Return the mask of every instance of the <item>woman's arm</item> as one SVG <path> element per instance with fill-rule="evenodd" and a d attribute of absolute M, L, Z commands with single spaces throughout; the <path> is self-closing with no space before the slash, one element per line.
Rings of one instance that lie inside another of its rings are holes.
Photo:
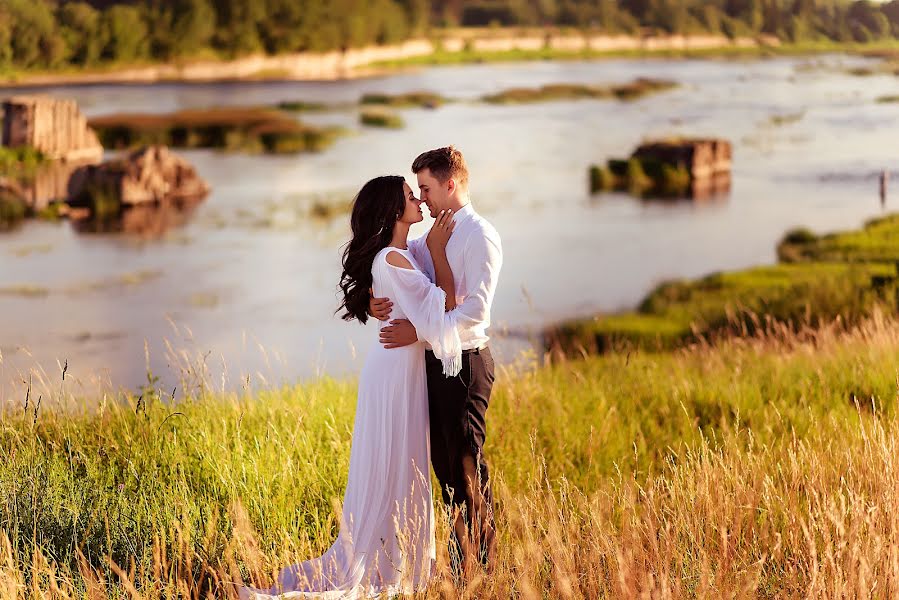
<path fill-rule="evenodd" d="M 451 210 L 441 211 L 427 236 L 427 244 L 435 270 L 436 285 L 445 291 L 446 298 L 445 311 L 451 310 L 457 306 L 454 276 L 446 255 L 446 246 L 454 228 L 453 214 Z"/>
<path fill-rule="evenodd" d="M 461 343 L 456 325 L 455 311 L 446 311 L 446 294 L 443 289 L 431 282 L 425 274 L 415 269 L 408 259 L 399 252 L 393 251 L 387 253 L 386 260 L 387 277 L 391 280 L 397 305 L 406 316 L 416 332 L 417 338 L 430 344 L 433 352 L 442 362 L 444 375 L 455 376 L 461 370 Z"/>
<path fill-rule="evenodd" d="M 432 259 L 434 264 L 436 277 L 436 283 L 446 294 L 445 310 L 450 311 L 456 307 L 455 286 L 454 277 L 445 252 L 445 248 L 432 253 Z"/>

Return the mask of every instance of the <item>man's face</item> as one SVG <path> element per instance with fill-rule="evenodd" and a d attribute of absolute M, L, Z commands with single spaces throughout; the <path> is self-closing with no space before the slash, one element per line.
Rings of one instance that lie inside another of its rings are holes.
<path fill-rule="evenodd" d="M 427 205 L 432 218 L 436 218 L 441 210 L 447 206 L 447 202 L 449 195 L 449 188 L 453 187 L 452 178 L 441 184 L 433 175 L 430 170 L 426 168 L 417 173 L 417 179 L 420 191 L 420 200 Z"/>

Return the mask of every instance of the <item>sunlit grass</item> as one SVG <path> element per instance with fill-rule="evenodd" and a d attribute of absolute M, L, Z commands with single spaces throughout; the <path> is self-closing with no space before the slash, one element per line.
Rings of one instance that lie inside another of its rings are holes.
<path fill-rule="evenodd" d="M 104 147 L 112 148 L 131 147 L 148 144 L 164 144 L 181 148 L 216 148 L 224 150 L 275 153 L 279 154 L 318 151 L 328 147 L 341 132 L 338 128 L 312 126 L 301 123 L 284 112 L 275 109 L 260 107 L 220 107 L 216 108 L 182 110 L 168 114 L 116 114 L 92 118 L 90 124 L 97 132 Z"/>
<path fill-rule="evenodd" d="M 360 113 L 360 123 L 366 126 L 393 129 L 400 129 L 405 126 L 405 122 L 401 116 L 383 107 L 364 108 Z"/>
<path fill-rule="evenodd" d="M 821 235 L 802 228 L 787 232 L 777 249 L 781 263 L 731 272 L 715 273 L 699 279 L 670 281 L 657 286 L 634 311 L 570 321 L 547 329 L 546 346 L 556 351 L 572 353 L 602 351 L 617 347 L 671 348 L 705 339 L 764 328 L 768 320 L 790 324 L 794 328 L 813 327 L 837 318 L 850 325 L 868 316 L 876 309 L 894 310 L 899 300 L 899 216 L 893 215 L 870 220 L 862 229 Z"/>
<path fill-rule="evenodd" d="M 849 334 L 830 326 L 798 337 L 785 328 L 672 353 L 617 353 L 535 369 L 501 370 L 490 410 L 487 453 L 495 478 L 500 539 L 497 572 L 456 589 L 450 581 L 445 546 L 438 544 L 439 574 L 425 597 L 638 597 L 717 597 L 731 589 L 739 596 L 821 596 L 843 586 L 878 585 L 894 585 L 899 572 L 887 559 L 899 532 L 894 512 L 899 471 L 895 418 L 899 323 L 877 316 Z M 38 403 L 37 392 L 6 408 L 0 426 L 0 526 L 10 545 L 0 544 L 0 590 L 45 591 L 52 597 L 76 596 L 93 586 L 95 597 L 123 597 L 130 588 L 152 597 L 227 595 L 238 576 L 266 586 L 277 567 L 322 553 L 337 535 L 334 501 L 341 499 L 346 481 L 355 401 L 355 382 L 326 380 L 254 394 L 200 391 L 184 398 L 178 390 L 158 390 L 152 376 L 140 394 Z M 437 536 L 447 535 L 442 520 Z"/>
<path fill-rule="evenodd" d="M 735 59 L 778 56 L 798 56 L 831 53 L 844 53 L 888 58 L 893 58 L 899 50 L 899 42 L 889 40 L 867 43 L 849 43 L 824 40 L 793 43 L 782 43 L 777 46 L 768 45 L 746 46 L 731 45 L 712 48 L 670 49 L 634 49 L 600 50 L 587 49 L 573 50 L 544 48 L 531 50 L 522 49 L 498 51 L 480 51 L 469 49 L 453 52 L 441 49 L 429 54 L 373 63 L 372 67 L 399 68 L 420 65 L 432 66 L 477 63 L 559 60 L 591 60 L 652 57 L 656 58 Z"/>
<path fill-rule="evenodd" d="M 899 214 L 869 220 L 862 229 L 839 232 L 821 235 L 805 231 L 800 236 L 795 232 L 789 232 L 778 247 L 778 254 L 781 260 L 795 262 L 822 261 L 837 261 L 878 262 L 891 263 L 899 260 Z"/>
<path fill-rule="evenodd" d="M 769 319 L 790 324 L 794 328 L 819 325 L 839 317 L 848 323 L 858 322 L 878 307 L 890 308 L 894 302 L 889 286 L 879 289 L 873 287 L 872 280 L 880 276 L 889 282 L 896 271 L 895 265 L 879 263 L 862 264 L 842 263 L 801 263 L 757 267 L 740 271 L 713 274 L 697 280 L 677 280 L 661 284 L 644 299 L 637 310 L 564 323 L 547 330 L 547 346 L 564 352 L 603 351 L 618 347 L 670 348 L 706 338 L 763 329 Z"/>

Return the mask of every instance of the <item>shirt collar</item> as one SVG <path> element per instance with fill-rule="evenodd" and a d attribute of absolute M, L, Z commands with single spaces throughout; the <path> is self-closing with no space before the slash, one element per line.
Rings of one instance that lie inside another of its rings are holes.
<path fill-rule="evenodd" d="M 475 212 L 470 202 L 455 212 L 454 219 L 457 225 L 466 220 L 475 214 Z"/>

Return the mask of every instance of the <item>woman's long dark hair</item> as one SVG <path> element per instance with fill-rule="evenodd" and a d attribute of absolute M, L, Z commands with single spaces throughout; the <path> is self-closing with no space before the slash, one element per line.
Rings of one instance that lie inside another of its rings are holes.
<path fill-rule="evenodd" d="M 363 323 L 368 321 L 369 291 L 373 283 L 372 268 L 375 255 L 390 244 L 395 224 L 405 211 L 404 177 L 399 176 L 380 176 L 367 182 L 354 199 L 351 216 L 352 238 L 345 247 L 342 260 L 343 269 L 339 285 L 344 297 L 337 311 L 346 310 L 341 319 L 348 320 L 356 319 Z"/>

